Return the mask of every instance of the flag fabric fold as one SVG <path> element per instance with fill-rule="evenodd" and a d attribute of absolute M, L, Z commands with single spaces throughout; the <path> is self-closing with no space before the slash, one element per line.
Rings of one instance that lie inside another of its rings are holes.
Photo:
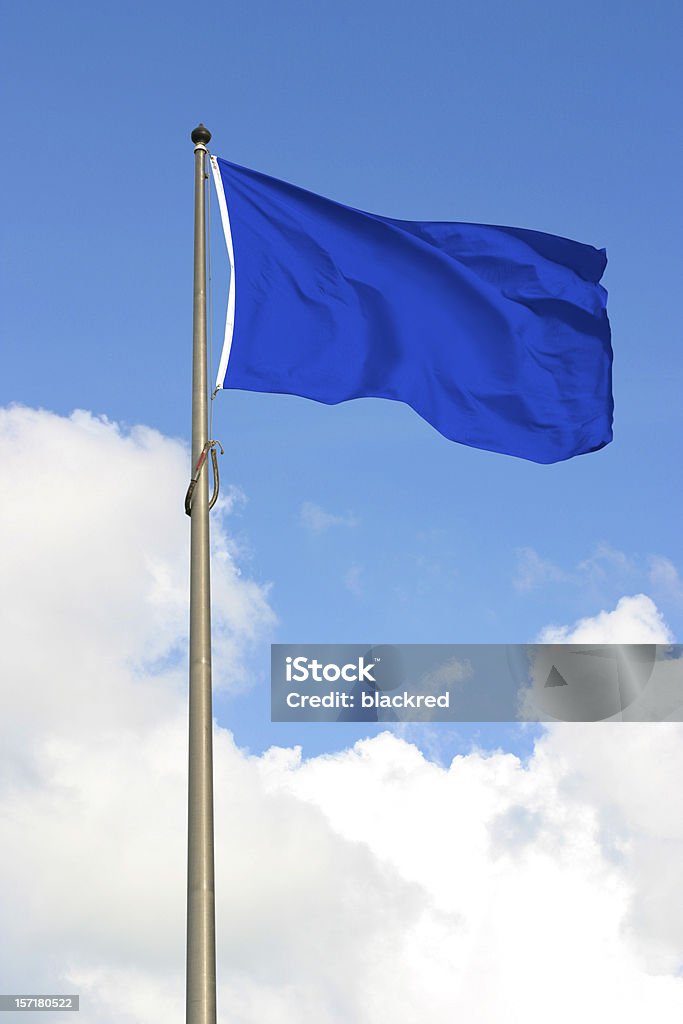
<path fill-rule="evenodd" d="M 599 283 L 606 264 L 605 251 L 561 237 L 524 229 L 464 223 L 402 221 L 360 211 L 213 156 L 212 165 L 231 264 L 226 335 L 216 387 L 298 395 L 331 405 L 358 397 L 381 397 L 406 403 L 449 440 L 542 463 L 552 463 L 601 448 L 612 439 L 611 348 L 605 289 Z"/>

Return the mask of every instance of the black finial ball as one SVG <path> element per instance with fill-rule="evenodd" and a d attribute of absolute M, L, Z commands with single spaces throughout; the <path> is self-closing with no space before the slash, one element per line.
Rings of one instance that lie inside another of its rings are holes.
<path fill-rule="evenodd" d="M 211 132 L 201 123 L 191 132 L 191 140 L 196 145 L 198 144 L 207 145 L 211 138 Z"/>

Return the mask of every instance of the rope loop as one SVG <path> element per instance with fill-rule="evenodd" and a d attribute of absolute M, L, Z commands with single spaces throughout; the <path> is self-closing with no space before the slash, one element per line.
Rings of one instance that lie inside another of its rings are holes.
<path fill-rule="evenodd" d="M 207 459 L 207 456 L 210 451 L 213 470 L 213 478 L 214 482 L 213 491 L 208 507 L 209 511 L 214 507 L 219 495 L 219 474 L 216 447 L 220 448 L 221 455 L 225 454 L 222 444 L 218 441 L 213 439 L 206 442 L 199 457 L 185 497 L 185 513 L 190 517 L 192 513 L 192 497 L 203 467 Z"/>

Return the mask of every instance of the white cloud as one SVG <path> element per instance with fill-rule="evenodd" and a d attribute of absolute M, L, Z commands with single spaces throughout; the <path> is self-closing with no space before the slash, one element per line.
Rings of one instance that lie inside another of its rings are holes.
<path fill-rule="evenodd" d="M 653 588 L 662 592 L 679 602 L 683 601 L 683 580 L 671 560 L 661 556 L 651 556 L 649 570 L 650 581 Z"/>
<path fill-rule="evenodd" d="M 428 761 L 410 744 L 387 733 L 339 754 L 303 762 L 297 750 L 273 749 L 262 757 L 247 757 L 219 727 L 215 734 L 219 1020 L 292 1024 L 463 1019 L 472 1024 L 612 1019 L 673 1024 L 683 1013 L 683 978 L 679 977 L 683 911 L 677 898 L 683 854 L 682 807 L 674 797 L 683 771 L 683 730 L 670 725 L 553 728 L 526 766 L 508 754 L 461 756 L 445 769 Z M 142 427 L 125 436 L 116 426 L 83 413 L 67 418 L 16 408 L 0 413 L 1 538 L 7 613 L 0 651 L 5 709 L 0 721 L 0 890 L 4 944 L 0 981 L 5 990 L 81 991 L 87 1024 L 146 1024 L 183 1021 L 186 756 L 185 667 L 180 657 L 186 625 L 187 524 L 182 509 L 188 459 L 182 445 Z M 220 674 L 230 684 L 222 658 L 236 665 L 273 620 L 264 590 L 238 574 L 223 523 L 213 527 L 220 558 L 213 564 Z"/>
<path fill-rule="evenodd" d="M 592 644 L 619 643 L 664 644 L 673 642 L 674 638 L 667 624 L 651 598 L 643 594 L 622 597 L 612 611 L 601 611 L 595 616 L 581 619 L 570 626 L 549 625 L 542 629 L 537 639 L 538 643 L 583 643 Z"/>
<path fill-rule="evenodd" d="M 363 581 L 364 571 L 361 565 L 353 564 L 347 571 L 344 576 L 344 585 L 349 591 L 357 597 L 361 597 L 364 592 L 364 579 Z"/>
<path fill-rule="evenodd" d="M 326 511 L 319 506 L 311 502 L 304 502 L 301 507 L 300 514 L 300 520 L 303 526 L 315 533 L 321 533 L 333 527 L 356 527 L 357 519 L 350 513 L 343 515 L 333 514 Z"/>
<path fill-rule="evenodd" d="M 683 879 L 683 804 L 677 797 L 679 786 L 675 779 L 683 769 L 683 726 L 677 723 L 617 724 L 600 723 L 585 725 L 554 725 L 536 750 L 537 761 L 561 765 L 559 795 L 571 805 L 578 798 L 590 806 L 596 825 L 596 834 L 606 857 L 619 866 L 630 893 L 621 933 L 637 951 L 642 965 L 652 972 L 678 974 L 680 985 L 683 972 L 683 904 L 678 897 Z"/>
<path fill-rule="evenodd" d="M 600 542 L 590 556 L 579 563 L 577 569 L 583 577 L 596 580 L 603 580 L 617 576 L 623 578 L 638 573 L 638 562 L 605 542 Z"/>
<path fill-rule="evenodd" d="M 420 692 L 439 695 L 444 689 L 471 678 L 473 672 L 471 663 L 467 661 L 462 661 L 452 658 L 445 661 L 434 670 L 422 677 L 420 684 Z"/>
<path fill-rule="evenodd" d="M 561 583 L 568 587 L 591 591 L 606 600 L 620 592 L 644 589 L 651 590 L 659 597 L 678 602 L 683 601 L 683 581 L 674 563 L 662 555 L 650 555 L 646 557 L 630 556 L 603 542 L 597 545 L 589 556 L 570 569 L 566 569 L 539 554 L 534 548 L 526 547 L 516 550 L 517 562 L 513 585 L 521 592 L 528 592 L 548 584 Z"/>
<path fill-rule="evenodd" d="M 412 1019 L 521 1020 L 540 1023 L 551 1012 L 554 1020 L 567 1022 L 579 1016 L 637 1021 L 652 999 L 654 1018 L 672 1022 L 683 1007 L 683 980 L 673 976 L 680 968 L 683 908 L 670 903 L 679 883 L 683 841 L 683 812 L 662 800 L 662 789 L 673 784 L 683 766 L 682 727 L 667 725 L 630 734 L 628 727 L 567 727 L 552 730 L 526 768 L 510 754 L 458 756 L 447 770 L 425 760 L 414 747 L 388 734 L 356 745 L 353 750 L 303 763 L 284 763 L 277 751 L 262 759 L 263 771 L 273 792 L 287 791 L 318 806 L 341 837 L 363 844 L 400 877 L 422 887 L 424 915 L 405 936 L 399 989 L 386 993 L 388 1014 L 404 1022 Z M 628 752 L 637 751 L 637 768 Z"/>
<path fill-rule="evenodd" d="M 517 550 L 517 568 L 513 583 L 517 590 L 527 591 L 548 582 L 565 582 L 571 580 L 571 576 L 563 571 L 560 567 L 548 560 L 542 558 L 534 548 L 524 547 Z"/>
<path fill-rule="evenodd" d="M 3 532 L 2 577 L 9 599 L 3 613 L 3 649 L 9 678 L 32 672 L 46 681 L 40 716 L 84 714 L 84 697 L 97 691 L 101 715 L 118 721 L 122 694 L 110 697 L 118 684 L 130 689 L 125 715 L 128 720 L 133 707 L 151 702 L 133 682 L 136 674 L 153 677 L 165 688 L 184 664 L 183 646 L 187 629 L 188 556 L 189 521 L 182 508 L 190 464 L 184 445 L 144 426 L 125 433 L 116 424 L 82 411 L 65 418 L 44 411 L 16 407 L 0 411 L 0 470 L 4 499 L 0 508 Z M 225 519 L 233 500 L 227 493 L 212 519 L 212 601 L 217 630 L 216 686 L 235 686 L 244 651 L 273 622 L 266 589 L 242 578 L 230 552 Z M 12 714 L 36 715 L 31 693 L 16 687 L 10 697 Z"/>

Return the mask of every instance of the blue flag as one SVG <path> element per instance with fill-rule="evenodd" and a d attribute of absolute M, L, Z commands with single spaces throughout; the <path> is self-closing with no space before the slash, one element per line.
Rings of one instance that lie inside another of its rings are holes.
<path fill-rule="evenodd" d="M 605 251 L 564 238 L 525 229 L 463 223 L 401 221 L 359 211 L 249 169 L 211 157 L 231 265 L 226 336 L 217 382 L 217 387 L 298 395 L 331 405 L 358 397 L 379 397 L 405 402 L 449 440 L 548 464 L 602 448 L 612 439 L 611 349 L 605 290 L 599 283 L 606 264 Z"/>

